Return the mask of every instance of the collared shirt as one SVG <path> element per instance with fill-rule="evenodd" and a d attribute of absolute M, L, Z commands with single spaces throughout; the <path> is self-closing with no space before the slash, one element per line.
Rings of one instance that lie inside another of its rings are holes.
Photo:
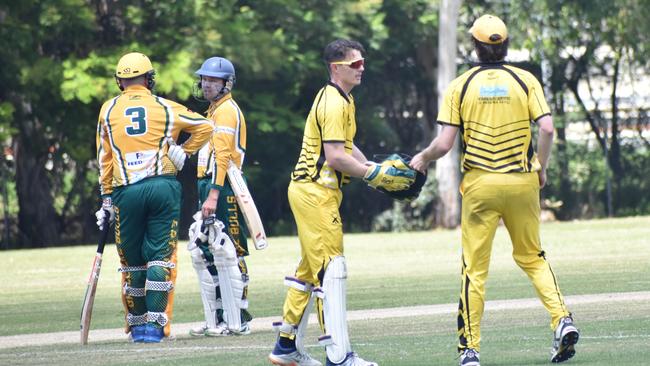
<path fill-rule="evenodd" d="M 208 141 L 212 133 L 212 126 L 209 120 L 177 103 L 154 95 L 146 87 L 137 85 L 128 87 L 118 96 L 104 103 L 99 114 L 96 139 L 100 189 L 102 196 L 110 195 L 114 187 L 133 184 L 147 177 L 166 174 L 177 174 L 176 169 L 167 156 L 168 146 L 166 140 L 170 137 L 177 141 L 181 130 L 190 133 L 191 137 L 182 145 L 187 154 L 193 154 Z"/>
<path fill-rule="evenodd" d="M 531 73 L 516 67 L 502 63 L 489 64 L 485 63 L 473 68 L 452 81 L 445 93 L 443 102 L 438 113 L 438 123 L 456 126 L 461 129 L 463 144 L 462 170 L 466 171 L 472 169 L 479 169 L 495 172 L 524 172 L 539 171 L 541 167 L 533 146 L 531 136 L 531 123 L 550 113 L 541 85 Z"/>
<path fill-rule="evenodd" d="M 329 188 L 337 189 L 350 181 L 349 176 L 330 167 L 325 158 L 324 143 L 331 142 L 339 142 L 344 144 L 345 152 L 351 155 L 353 150 L 353 140 L 356 133 L 355 106 L 352 94 L 347 94 L 331 81 L 319 91 L 316 97 L 306 121 L 301 151 L 296 165 L 291 175 L 291 180 L 299 182 L 315 182 Z"/>
<path fill-rule="evenodd" d="M 229 162 L 231 159 L 240 170 L 243 166 L 246 149 L 246 122 L 244 116 L 236 102 L 232 99 L 232 95 L 228 93 L 217 101 L 212 103 L 208 109 L 207 115 L 214 125 L 214 132 L 209 144 L 202 147 L 199 153 L 197 172 L 197 177 L 200 178 L 211 176 L 211 185 L 213 188 L 220 189 L 224 186 Z"/>

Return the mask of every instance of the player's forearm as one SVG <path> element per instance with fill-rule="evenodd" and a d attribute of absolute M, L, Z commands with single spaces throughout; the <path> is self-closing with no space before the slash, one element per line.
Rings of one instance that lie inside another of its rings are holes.
<path fill-rule="evenodd" d="M 540 119 L 537 122 L 539 126 L 539 132 L 537 150 L 538 159 L 541 165 L 542 169 L 546 169 L 550 157 L 552 146 L 553 141 L 554 129 L 553 122 L 551 116 L 545 116 Z"/>
<path fill-rule="evenodd" d="M 220 193 L 221 192 L 217 189 L 211 188 L 213 189 L 210 189 L 207 197 L 206 200 L 211 200 L 215 202 L 218 200 Z"/>
<path fill-rule="evenodd" d="M 546 169 L 550 156 L 552 147 L 553 139 L 553 132 L 543 131 L 545 130 L 540 130 L 539 133 L 537 151 L 538 149 L 538 159 L 541 165 L 542 169 Z"/>
<path fill-rule="evenodd" d="M 353 144 L 352 155 L 358 162 L 362 163 L 366 163 L 368 160 L 361 150 Z"/>
<path fill-rule="evenodd" d="M 449 152 L 452 148 L 456 139 L 458 127 L 443 125 L 439 131 L 438 136 L 430 143 L 428 147 L 424 149 L 422 153 L 427 163 L 428 162 L 437 160 Z"/>
<path fill-rule="evenodd" d="M 368 169 L 368 167 L 359 161 L 351 155 L 343 153 L 344 154 L 337 154 L 326 158 L 329 165 L 334 169 L 345 174 L 349 175 L 353 177 L 363 177 Z"/>
<path fill-rule="evenodd" d="M 428 147 L 424 149 L 422 153 L 425 158 L 427 162 L 438 160 L 439 158 L 443 156 L 449 151 L 450 147 L 444 146 L 439 142 L 441 141 L 437 138 L 432 141 Z"/>
<path fill-rule="evenodd" d="M 195 153 L 208 142 L 212 136 L 213 130 L 212 124 L 207 120 L 203 123 L 192 126 L 192 130 L 190 131 L 191 135 L 189 139 L 183 144 L 183 149 L 189 157 Z"/>

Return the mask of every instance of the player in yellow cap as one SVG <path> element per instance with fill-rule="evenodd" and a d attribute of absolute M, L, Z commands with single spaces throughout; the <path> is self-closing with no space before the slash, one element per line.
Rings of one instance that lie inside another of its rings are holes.
<path fill-rule="evenodd" d="M 96 140 L 102 208 L 96 212 L 97 223 L 100 227 L 106 220 L 115 222 L 115 240 L 121 264 L 123 301 L 125 308 L 126 331 L 134 342 L 156 343 L 169 335 L 173 304 L 173 290 L 176 274 L 176 256 L 178 224 L 180 216 L 181 186 L 174 175 L 182 168 L 187 155 L 194 153 L 209 140 L 212 134 L 212 126 L 209 120 L 179 104 L 152 94 L 155 72 L 149 57 L 134 51 L 123 56 L 116 66 L 115 79 L 122 93 L 104 103 L 99 114 Z M 181 146 L 175 143 L 182 130 L 191 137 Z"/>
<path fill-rule="evenodd" d="M 550 154 L 554 129 L 551 115 L 540 84 L 532 74 L 504 62 L 508 47 L 508 29 L 501 19 L 492 15 L 484 15 L 476 20 L 470 30 L 480 63 L 451 82 L 445 93 L 437 118 L 441 128 L 437 136 L 429 146 L 412 159 L 411 167 L 424 172 L 429 162 L 439 159 L 451 149 L 460 130 L 463 143 L 462 167 L 464 174 L 460 189 L 462 196 L 462 282 L 458 318 L 460 366 L 479 366 L 480 335 L 480 322 L 483 314 L 485 290 L 493 238 L 499 221 L 503 220 L 512 240 L 514 260 L 528 275 L 541 301 L 551 316 L 551 327 L 554 331 L 552 363 L 566 361 L 574 355 L 579 333 L 566 306 L 555 276 L 541 246 L 539 231 L 540 213 L 539 192 L 546 182 L 546 170 Z M 537 125 L 539 132 L 536 151 L 532 139 L 532 125 Z"/>

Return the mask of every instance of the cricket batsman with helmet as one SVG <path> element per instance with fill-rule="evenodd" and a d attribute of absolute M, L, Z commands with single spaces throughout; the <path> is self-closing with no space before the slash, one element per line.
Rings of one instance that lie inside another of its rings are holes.
<path fill-rule="evenodd" d="M 104 103 L 99 114 L 96 139 L 102 207 L 96 212 L 97 224 L 101 227 L 106 220 L 115 222 L 115 240 L 121 264 L 122 282 L 122 298 L 125 308 L 126 331 L 134 342 L 158 343 L 169 334 L 173 305 L 173 290 L 176 274 L 176 254 L 178 225 L 180 213 L 181 187 L 175 176 L 182 166 L 187 155 L 197 152 L 212 136 L 212 126 L 209 120 L 179 104 L 152 94 L 155 73 L 149 57 L 134 51 L 123 56 L 117 64 L 115 78 L 122 93 Z M 192 136 L 182 145 L 168 144 L 167 139 L 177 140 L 182 130 Z"/>
<path fill-rule="evenodd" d="M 209 143 L 203 146 L 199 152 L 197 172 L 198 178 L 199 208 L 204 219 L 216 213 L 216 219 L 223 223 L 226 234 L 230 237 L 236 252 L 237 268 L 223 269 L 220 274 L 216 265 L 222 262 L 220 257 L 215 263 L 215 253 L 210 251 L 210 245 L 207 241 L 189 242 L 189 248 L 193 264 L 198 276 L 206 323 L 189 331 L 192 336 L 215 336 L 244 335 L 250 333 L 249 323 L 253 316 L 248 311 L 247 293 L 249 280 L 247 267 L 244 257 L 249 255 L 247 239 L 248 231 L 235 195 L 229 181 L 226 177 L 230 162 L 241 170 L 244 163 L 246 148 L 246 123 L 243 113 L 233 98 L 231 93 L 236 81 L 235 67 L 228 59 L 221 57 L 210 57 L 204 61 L 200 68 L 194 73 L 199 76 L 197 97 L 210 101 L 206 116 L 213 122 L 214 132 Z M 200 217 L 190 230 L 190 237 L 195 237 L 202 224 Z M 228 288 L 238 289 L 235 293 L 224 290 Z M 228 310 L 228 304 L 235 305 Z"/>

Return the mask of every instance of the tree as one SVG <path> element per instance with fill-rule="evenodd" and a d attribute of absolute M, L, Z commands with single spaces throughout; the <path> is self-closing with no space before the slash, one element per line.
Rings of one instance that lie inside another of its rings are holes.
<path fill-rule="evenodd" d="M 605 0 L 568 2 L 556 0 L 541 1 L 524 1 L 515 3 L 511 11 L 515 17 L 526 14 L 540 14 L 534 21 L 520 25 L 518 31 L 529 36 L 520 44 L 532 51 L 536 61 L 545 54 L 550 64 L 553 105 L 559 117 L 558 132 L 560 143 L 558 147 L 561 163 L 561 195 L 568 205 L 564 209 L 564 217 L 571 215 L 568 211 L 576 211 L 568 177 L 569 169 L 565 154 L 565 136 L 566 106 L 570 101 L 565 94 L 570 94 L 577 107 L 578 114 L 587 121 L 607 163 L 613 183 L 611 193 L 607 182 L 605 199 L 608 215 L 614 214 L 625 190 L 621 185 L 625 175 L 630 173 L 625 169 L 626 162 L 621 152 L 621 134 L 624 124 L 625 116 L 635 114 L 633 109 L 621 111 L 620 84 L 625 71 L 629 73 L 628 80 L 634 80 L 644 73 L 648 65 L 650 25 L 641 18 L 650 11 L 649 2 L 630 0 L 606 1 Z M 636 112 L 638 124 L 642 117 L 640 108 Z"/>
<path fill-rule="evenodd" d="M 458 188 L 461 180 L 460 165 L 460 146 L 458 138 L 451 151 L 437 161 L 435 171 L 438 184 L 438 201 L 436 209 L 436 222 L 444 227 L 455 227 L 459 225 L 461 208 Z M 441 105 L 445 90 L 450 82 L 456 77 L 457 23 L 461 0 L 443 0 L 440 6 L 438 76 L 437 84 L 438 100 L 438 105 Z"/>

